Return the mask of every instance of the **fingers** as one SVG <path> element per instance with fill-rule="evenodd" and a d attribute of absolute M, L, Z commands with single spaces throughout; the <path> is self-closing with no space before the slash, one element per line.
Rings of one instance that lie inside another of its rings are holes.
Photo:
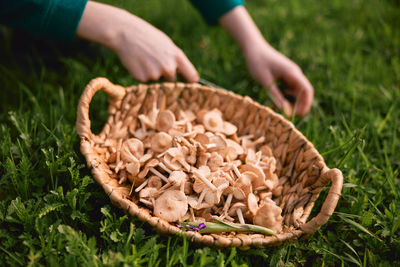
<path fill-rule="evenodd" d="M 177 59 L 178 67 L 177 69 L 180 74 L 189 82 L 198 82 L 199 78 L 198 72 L 197 71 L 193 65 L 182 51 L 181 51 Z"/>
<path fill-rule="evenodd" d="M 276 106 L 280 109 L 282 109 L 284 104 L 286 100 L 284 96 L 281 92 L 278 87 L 275 83 L 273 83 L 269 86 L 269 90 L 272 97 L 272 100 Z"/>
<path fill-rule="evenodd" d="M 296 114 L 300 116 L 304 116 L 310 111 L 314 96 L 314 90 L 311 84 L 308 80 L 300 70 L 292 71 L 285 76 L 283 78 L 287 84 L 291 87 L 292 91 L 292 95 L 296 97 L 295 110 Z"/>

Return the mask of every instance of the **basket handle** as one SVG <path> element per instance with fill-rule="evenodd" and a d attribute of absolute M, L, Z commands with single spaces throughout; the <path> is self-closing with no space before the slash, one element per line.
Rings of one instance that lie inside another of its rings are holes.
<path fill-rule="evenodd" d="M 320 184 L 325 184 L 331 181 L 332 183 L 328 194 L 322 206 L 320 211 L 317 216 L 316 216 L 308 222 L 299 227 L 307 234 L 310 234 L 318 230 L 321 226 L 327 222 L 333 213 L 335 209 L 342 191 L 343 183 L 343 177 L 342 173 L 339 169 L 333 168 L 335 169 L 329 169 L 326 166 L 322 172 L 321 177 L 319 181 Z"/>
<path fill-rule="evenodd" d="M 111 83 L 108 79 L 102 77 L 98 77 L 90 81 L 84 90 L 80 98 L 78 106 L 77 113 L 76 130 L 80 137 L 84 137 L 88 139 L 92 139 L 95 135 L 91 132 L 91 123 L 89 117 L 89 105 L 94 95 L 97 91 L 102 90 L 108 95 L 108 100 L 109 104 L 108 111 L 109 114 L 115 114 L 117 109 L 120 107 L 122 99 L 125 97 L 126 91 L 124 87 Z"/>

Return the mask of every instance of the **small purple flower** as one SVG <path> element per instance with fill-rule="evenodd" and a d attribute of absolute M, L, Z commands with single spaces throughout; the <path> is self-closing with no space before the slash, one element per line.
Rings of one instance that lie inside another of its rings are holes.
<path fill-rule="evenodd" d="M 178 223 L 176 226 L 179 228 L 182 228 L 182 225 Z"/>
<path fill-rule="evenodd" d="M 200 223 L 198 226 L 199 230 L 203 229 L 207 228 L 206 227 L 205 223 Z"/>
<path fill-rule="evenodd" d="M 185 226 L 192 230 L 197 231 L 199 231 L 199 228 L 195 226 L 189 225 L 189 224 Z"/>

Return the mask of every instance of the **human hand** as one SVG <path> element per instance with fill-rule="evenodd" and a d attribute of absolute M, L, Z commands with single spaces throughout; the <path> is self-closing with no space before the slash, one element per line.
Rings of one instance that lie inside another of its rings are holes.
<path fill-rule="evenodd" d="M 246 60 L 249 71 L 253 78 L 259 82 L 263 87 L 268 88 L 273 98 L 273 102 L 279 108 L 283 108 L 284 112 L 290 116 L 292 112 L 292 108 L 290 103 L 284 96 L 278 87 L 276 83 L 277 80 L 283 80 L 289 87 L 284 93 L 297 99 L 294 106 L 296 115 L 305 116 L 310 110 L 314 96 L 314 89 L 299 67 L 292 61 L 274 49 L 264 41 L 264 42 L 253 43 L 250 47 L 243 52 Z"/>
<path fill-rule="evenodd" d="M 249 71 L 255 80 L 256 80 L 264 87 L 270 90 L 274 102 L 279 108 L 283 108 L 284 112 L 290 116 L 292 113 L 292 107 L 290 103 L 281 92 L 275 82 L 281 78 L 291 89 L 284 93 L 296 97 L 295 109 L 295 113 L 301 116 L 305 116 L 309 111 L 313 102 L 314 90 L 310 83 L 296 64 L 269 45 L 266 41 L 246 10 L 243 6 L 238 6 L 220 18 L 220 24 L 228 31 L 241 47 L 247 63 Z"/>
<path fill-rule="evenodd" d="M 112 49 L 119 57 L 123 64 L 134 78 L 139 81 L 144 82 L 151 80 L 157 80 L 163 77 L 169 80 L 175 80 L 178 72 L 189 82 L 197 82 L 199 78 L 197 71 L 181 49 L 176 46 L 168 36 L 150 24 L 136 16 L 124 10 L 104 4 L 89 1 L 86 7 L 77 31 L 77 35 L 82 38 L 99 43 Z"/>

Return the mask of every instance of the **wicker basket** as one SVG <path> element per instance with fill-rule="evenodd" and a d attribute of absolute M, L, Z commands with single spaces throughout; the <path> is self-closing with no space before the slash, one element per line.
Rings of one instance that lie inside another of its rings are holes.
<path fill-rule="evenodd" d="M 275 246 L 287 241 L 291 241 L 307 237 L 328 221 L 336 206 L 341 193 L 343 182 L 342 173 L 337 169 L 329 169 L 324 162 L 323 158 L 309 141 L 288 121 L 268 108 L 263 106 L 247 97 L 243 97 L 222 89 L 218 89 L 197 84 L 174 83 L 142 84 L 125 88 L 111 83 L 106 78 L 96 78 L 87 85 L 79 101 L 77 116 L 76 129 L 81 138 L 81 150 L 94 177 L 110 198 L 112 203 L 156 228 L 159 232 L 164 233 L 185 235 L 189 240 L 212 246 L 248 248 L 252 246 L 258 247 Z M 259 234 L 228 233 L 220 234 L 203 234 L 193 231 L 184 231 L 160 218 L 153 216 L 150 210 L 140 205 L 130 195 L 130 185 L 119 184 L 116 175 L 97 152 L 95 145 L 101 143 L 110 138 L 120 139 L 129 137 L 129 126 L 137 117 L 141 113 L 146 112 L 153 104 L 155 100 L 160 109 L 168 109 L 175 111 L 180 108 L 193 110 L 218 108 L 223 114 L 224 118 L 237 126 L 239 135 L 245 135 L 264 136 L 266 144 L 270 146 L 277 161 L 277 173 L 283 189 L 279 204 L 283 211 L 284 224 L 282 232 L 273 236 L 267 236 Z M 98 90 L 103 90 L 107 93 L 109 101 L 108 111 L 109 115 L 108 121 L 99 135 L 94 135 L 90 130 L 89 105 L 94 95 Z M 320 211 L 314 218 L 306 222 L 320 193 L 329 182 L 333 183 Z"/>

